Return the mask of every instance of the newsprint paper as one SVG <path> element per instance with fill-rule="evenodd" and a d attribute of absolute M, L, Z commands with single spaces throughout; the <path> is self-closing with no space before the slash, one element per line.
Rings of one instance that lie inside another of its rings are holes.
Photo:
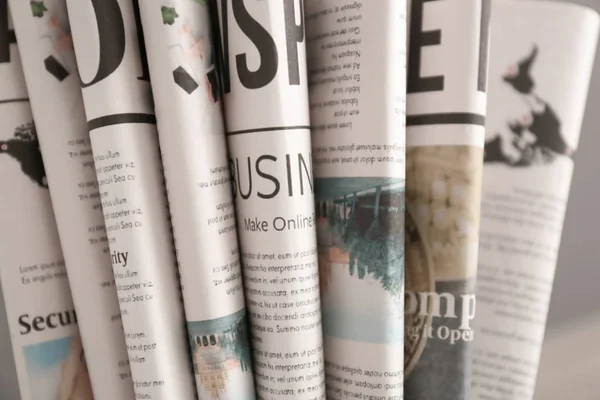
<path fill-rule="evenodd" d="M 184 299 L 190 345 L 199 399 L 242 400 L 254 400 L 255 396 L 237 236 L 236 224 L 223 120 L 220 83 L 215 64 L 217 52 L 213 44 L 209 9 L 207 3 L 193 0 L 147 0 L 140 3 L 140 11 L 146 45 L 167 186 Z"/>
<path fill-rule="evenodd" d="M 327 399 L 372 398 L 403 399 L 404 288 L 405 141 L 406 2 L 398 0 L 306 0 L 306 22 L 313 156 L 315 181 L 320 277 L 327 391 Z"/>
<path fill-rule="evenodd" d="M 302 0 L 260 1 L 219 0 L 212 3 L 217 7 L 221 41 L 220 64 L 223 70 L 223 86 L 226 120 L 243 267 L 245 288 L 252 337 L 255 381 L 258 397 L 265 399 L 325 399 L 325 388 L 315 213 L 312 169 L 304 23 L 304 5 Z"/>
<path fill-rule="evenodd" d="M 101 205 L 78 73 L 68 19 L 65 0 L 46 0 L 39 4 L 21 0 L 9 0 L 22 59 L 25 76 L 49 184 L 53 207 L 75 305 L 93 389 L 96 396 L 127 400 L 134 396 L 124 336 Z M 104 345 L 98 346 L 99 337 Z"/>
<path fill-rule="evenodd" d="M 4 186 L 0 198 L 0 251 L 2 255 L 0 274 L 19 385 L 22 400 L 65 400 L 74 398 L 92 400 L 91 387 L 77 327 L 77 315 L 74 309 L 49 196 L 48 185 L 27 94 L 14 32 L 9 16 L 6 0 L 0 2 L 0 122 L 0 179 Z"/>
<path fill-rule="evenodd" d="M 455 0 L 437 1 L 411 0 L 409 8 L 409 45 L 407 91 L 407 184 L 405 333 L 405 397 L 412 400 L 467 399 L 470 386 L 470 350 L 476 337 L 472 322 L 476 311 L 475 288 L 477 268 L 486 96 L 489 30 L 489 2 L 485 0 Z"/>
<path fill-rule="evenodd" d="M 73 0 L 67 2 L 78 66 L 81 76 L 83 96 L 90 134 L 117 290 L 136 397 L 140 399 L 169 398 L 181 400 L 194 399 L 196 395 L 188 349 L 187 338 L 161 160 L 140 19 L 137 10 L 137 1 L 123 0 Z"/>
<path fill-rule="evenodd" d="M 473 364 L 473 400 L 529 400 L 533 398 L 547 315 L 573 169 L 599 32 L 600 20 L 597 13 L 579 6 L 539 1 L 503 1 L 492 3 L 492 19 L 488 109 L 485 151 L 479 267 L 477 290 L 478 308 L 475 327 L 477 334 Z"/>

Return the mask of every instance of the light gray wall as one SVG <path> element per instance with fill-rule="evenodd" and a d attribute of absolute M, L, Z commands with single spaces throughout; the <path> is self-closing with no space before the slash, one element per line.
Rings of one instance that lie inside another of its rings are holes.
<path fill-rule="evenodd" d="M 548 335 L 561 328 L 590 314 L 600 313 L 600 237 L 597 231 L 600 226 L 599 196 L 600 168 L 600 92 L 600 63 L 597 63 L 592 80 L 580 145 L 578 150 L 570 200 L 567 212 L 552 301 L 548 318 Z M 3 301 L 0 295 L 0 400 L 19 400 Z M 572 2 L 588 6 L 600 11 L 600 0 L 577 0 Z"/>
<path fill-rule="evenodd" d="M 10 340 L 10 336 L 8 331 L 7 320 L 3 299 L 1 288 L 0 289 L 0 399 L 5 400 L 20 400 L 18 389 L 15 367 L 14 367 L 12 350 Z"/>
<path fill-rule="evenodd" d="M 548 318 L 548 333 L 589 314 L 600 313 L 600 236 L 597 231 L 600 226 L 600 199 L 599 195 L 600 169 L 600 59 L 597 55 L 588 98 L 587 109 L 577 154 L 570 198 L 568 206 L 550 310 Z M 570 2 L 588 6 L 600 12 L 600 0 L 575 0 Z"/>

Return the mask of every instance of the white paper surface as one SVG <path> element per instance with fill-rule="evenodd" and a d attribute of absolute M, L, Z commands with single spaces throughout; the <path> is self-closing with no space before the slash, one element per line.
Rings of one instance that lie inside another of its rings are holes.
<path fill-rule="evenodd" d="M 325 399 L 325 391 L 319 286 L 312 174 L 305 43 L 303 20 L 303 0 L 290 0 L 271 2 L 252 0 L 243 2 L 227 0 L 218 2 L 221 33 L 224 96 L 229 146 L 246 293 L 254 350 L 255 384 L 259 398 L 280 399 Z"/>
<path fill-rule="evenodd" d="M 95 1 L 77 1 L 67 1 L 76 54 L 82 82 L 84 100 L 110 249 L 135 391 L 137 398 L 163 398 L 194 399 L 195 391 L 189 358 L 184 318 L 173 244 L 149 81 L 140 26 L 135 10 L 138 3 L 125 0 Z"/>
<path fill-rule="evenodd" d="M 489 28 L 489 0 L 458 0 L 434 1 L 412 0 L 409 4 L 409 45 L 407 89 L 407 191 L 405 333 L 405 396 L 412 400 L 461 399 L 469 397 L 471 369 L 470 350 L 476 337 L 472 323 L 476 312 L 475 283 L 477 271 L 483 148 L 486 104 Z"/>
<path fill-rule="evenodd" d="M 158 127 L 184 299 L 188 332 L 199 399 L 254 400 L 255 396 L 235 218 L 222 109 L 221 96 L 216 65 L 217 50 L 213 46 L 208 5 L 192 0 L 172 0 L 165 2 L 152 0 L 140 3 L 140 7 L 158 122 Z"/>
<path fill-rule="evenodd" d="M 23 400 L 67 399 L 74 395 L 81 399 L 92 399 L 88 374 L 82 354 L 81 342 L 77 327 L 77 316 L 74 309 L 49 196 L 46 176 L 42 162 L 36 130 L 34 126 L 12 25 L 9 21 L 7 1 L 0 1 L 0 117 L 0 178 L 5 185 L 0 200 L 0 249 L 2 256 L 0 273 L 21 396 Z"/>
<path fill-rule="evenodd" d="M 306 0 L 307 43 L 313 156 L 315 178 L 321 291 L 327 388 L 327 399 L 383 397 L 387 399 L 403 399 L 404 363 L 402 356 L 404 343 L 404 228 L 405 194 L 406 7 L 404 1 Z"/>
<path fill-rule="evenodd" d="M 74 51 L 71 38 L 65 0 L 46 0 L 41 7 L 28 2 L 11 0 L 11 12 L 15 21 L 16 34 L 20 44 L 26 78 L 52 198 L 67 269 L 75 303 L 94 390 L 97 397 L 109 396 L 119 399 L 131 399 L 133 392 L 124 337 L 101 206 Z M 108 348 L 96 346 L 100 336 Z"/>
<path fill-rule="evenodd" d="M 487 124 L 478 284 L 477 339 L 475 343 L 473 391 L 474 399 L 531 400 L 533 396 L 545 326 L 573 168 L 597 41 L 600 21 L 596 13 L 581 7 L 556 3 L 525 1 L 493 2 L 492 17 L 489 100 Z"/>

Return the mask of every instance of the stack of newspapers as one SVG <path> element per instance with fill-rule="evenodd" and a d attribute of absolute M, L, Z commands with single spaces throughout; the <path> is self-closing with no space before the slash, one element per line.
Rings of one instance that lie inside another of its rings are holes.
<path fill-rule="evenodd" d="M 527 0 L 0 0 L 0 274 L 22 400 L 326 400 L 532 400 L 564 217 L 600 25 L 597 13 L 577 6 Z"/>

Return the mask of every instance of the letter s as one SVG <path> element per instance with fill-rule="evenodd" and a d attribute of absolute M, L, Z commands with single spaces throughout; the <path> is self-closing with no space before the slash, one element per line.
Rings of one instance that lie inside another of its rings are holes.
<path fill-rule="evenodd" d="M 270 155 L 263 155 L 258 157 L 256 161 L 255 168 L 258 175 L 262 178 L 268 179 L 274 183 L 274 187 L 273 191 L 269 194 L 264 194 L 260 192 L 257 192 L 258 197 L 265 199 L 270 199 L 275 197 L 279 193 L 280 189 L 280 184 L 277 178 L 272 175 L 266 173 L 261 170 L 260 165 L 263 160 L 269 160 L 275 162 L 277 161 L 277 157 Z"/>
<path fill-rule="evenodd" d="M 247 56 L 245 53 L 236 55 L 236 67 L 238 71 L 239 79 L 243 86 L 249 89 L 257 89 L 265 86 L 273 80 L 277 72 L 278 64 L 278 56 L 276 44 L 267 30 L 249 14 L 244 4 L 244 0 L 232 0 L 232 9 L 234 17 L 239 27 L 244 33 L 254 44 L 259 52 L 261 61 L 259 68 L 255 71 L 249 71 L 247 61 Z"/>
<path fill-rule="evenodd" d="M 19 321 L 19 325 L 25 329 L 24 332 L 22 329 L 20 332 L 21 335 L 24 335 L 29 333 L 30 331 L 31 333 L 31 326 L 28 322 L 27 320 L 29 317 L 28 313 L 27 314 L 21 315 L 18 320 Z"/>

